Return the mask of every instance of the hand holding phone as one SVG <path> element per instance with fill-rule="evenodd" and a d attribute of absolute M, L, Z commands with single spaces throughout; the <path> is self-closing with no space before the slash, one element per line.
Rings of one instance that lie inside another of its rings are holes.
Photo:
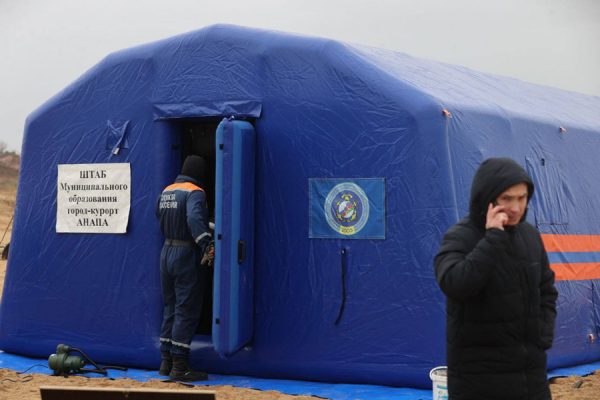
<path fill-rule="evenodd" d="M 497 201 L 493 201 L 493 202 L 489 204 L 488 211 L 486 215 L 486 229 L 495 228 L 502 230 L 504 230 L 504 226 L 508 223 L 508 216 L 504 210 L 504 206 L 498 205 Z"/>

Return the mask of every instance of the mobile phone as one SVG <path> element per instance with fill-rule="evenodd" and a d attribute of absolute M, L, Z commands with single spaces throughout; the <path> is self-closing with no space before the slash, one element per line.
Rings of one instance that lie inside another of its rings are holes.
<path fill-rule="evenodd" d="M 493 202 L 492 200 L 492 205 L 495 207 L 499 206 L 498 205 L 497 201 L 495 199 Z M 505 211 L 503 210 L 499 212 L 505 213 Z"/>

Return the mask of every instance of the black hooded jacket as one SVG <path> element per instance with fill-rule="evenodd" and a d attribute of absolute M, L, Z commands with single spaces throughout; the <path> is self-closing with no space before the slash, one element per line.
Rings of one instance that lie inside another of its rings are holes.
<path fill-rule="evenodd" d="M 546 372 L 546 350 L 552 346 L 556 313 L 557 292 L 554 286 L 554 273 L 549 267 L 548 259 L 538 230 L 525 221 L 525 215 L 517 225 L 512 227 L 485 229 L 486 215 L 490 203 L 506 190 L 520 183 L 527 183 L 530 200 L 534 189 L 532 180 L 519 164 L 508 158 L 487 159 L 477 171 L 472 186 L 469 216 L 452 226 L 445 235 L 434 263 L 437 282 L 447 298 L 447 354 L 449 395 L 452 400 L 475 399 L 551 399 Z"/>

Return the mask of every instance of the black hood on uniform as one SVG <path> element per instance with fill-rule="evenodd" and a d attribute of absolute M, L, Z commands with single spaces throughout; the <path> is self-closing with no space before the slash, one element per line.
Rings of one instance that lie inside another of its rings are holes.
<path fill-rule="evenodd" d="M 183 166 L 181 171 L 181 175 L 185 175 L 194 179 L 200 182 L 204 182 L 205 178 L 206 165 L 205 161 L 202 157 L 195 155 L 191 155 L 186 158 Z"/>
<path fill-rule="evenodd" d="M 532 179 L 522 167 L 517 162 L 510 158 L 504 157 L 500 158 L 491 158 L 483 162 L 478 169 L 473 180 L 471 191 L 470 206 L 469 210 L 471 218 L 475 221 L 480 228 L 485 227 L 486 216 L 489 205 L 494 200 L 503 192 L 511 187 L 520 183 L 526 183 L 528 187 L 528 204 L 534 192 L 534 185 Z M 521 220 L 521 222 L 525 220 L 527 214 L 527 210 Z"/>

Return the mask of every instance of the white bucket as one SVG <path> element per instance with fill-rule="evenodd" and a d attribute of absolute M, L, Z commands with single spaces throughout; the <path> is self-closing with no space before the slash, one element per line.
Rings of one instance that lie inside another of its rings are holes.
<path fill-rule="evenodd" d="M 430 371 L 430 378 L 433 383 L 433 400 L 448 400 L 447 372 L 447 367 L 444 366 L 435 368 Z"/>

